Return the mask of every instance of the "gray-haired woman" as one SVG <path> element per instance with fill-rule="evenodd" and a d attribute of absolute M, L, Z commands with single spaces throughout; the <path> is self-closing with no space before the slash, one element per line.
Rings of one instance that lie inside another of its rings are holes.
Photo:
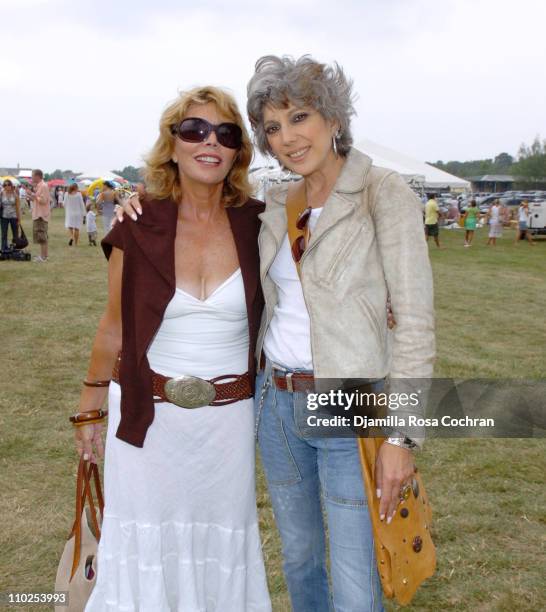
<path fill-rule="evenodd" d="M 259 374 L 256 387 L 257 434 L 275 515 L 283 544 L 284 568 L 293 607 L 298 612 L 325 612 L 331 609 L 355 612 L 382 609 L 381 590 L 377 572 L 372 533 L 356 438 L 312 435 L 301 427 L 309 415 L 307 399 L 323 379 L 418 379 L 431 377 L 434 352 L 432 281 L 419 201 L 397 173 L 373 166 L 370 158 L 352 147 L 350 120 L 354 112 L 350 84 L 339 66 L 329 67 L 305 56 L 296 61 L 288 57 L 261 57 L 248 87 L 248 112 L 260 152 L 273 155 L 282 166 L 303 177 L 308 235 L 304 248 L 294 248 L 287 233 L 287 184 L 269 190 L 259 238 L 262 281 L 266 305 L 257 346 L 257 358 L 265 353 L 265 366 Z M 414 472 L 413 450 L 419 442 L 412 433 L 402 429 L 392 432 L 379 451 L 376 476 L 381 518 L 390 523 L 396 511 L 401 488 Z M 322 508 L 327 518 L 332 586 L 329 590 L 326 568 L 326 536 Z M 385 305 L 389 294 L 397 325 L 389 332 Z"/>
<path fill-rule="evenodd" d="M 422 206 L 398 173 L 373 166 L 370 158 L 352 147 L 350 121 L 353 111 L 351 84 L 337 65 L 329 67 L 304 56 L 298 60 L 268 56 L 260 59 L 248 87 L 248 111 L 259 149 L 301 177 L 308 208 L 305 215 L 307 238 L 303 249 L 292 246 L 287 233 L 286 183 L 268 191 L 259 239 L 262 282 L 266 303 L 255 355 L 263 365 L 256 383 L 256 430 L 277 525 L 281 535 L 286 579 L 294 612 L 357 612 L 382 610 L 382 596 L 356 438 L 319 435 L 302 426 L 309 415 L 307 400 L 324 379 L 366 379 L 380 383 L 386 377 L 407 381 L 431 377 L 434 351 L 432 276 L 422 226 Z M 401 428 L 390 435 L 379 451 L 376 476 L 381 520 L 393 521 L 402 486 L 414 473 L 413 449 L 421 442 L 412 431 Z M 389 332 L 386 305 L 389 294 L 396 326 Z M 134 220 L 141 207 L 125 200 L 124 209 Z M 326 570 L 326 537 L 330 548 L 331 590 Z M 323 508 L 326 514 L 328 537 L 323 520 Z"/>

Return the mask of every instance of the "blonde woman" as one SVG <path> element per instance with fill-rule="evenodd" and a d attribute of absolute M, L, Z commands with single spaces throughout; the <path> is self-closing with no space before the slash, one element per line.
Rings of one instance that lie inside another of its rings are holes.
<path fill-rule="evenodd" d="M 142 202 L 144 216 L 140 223 L 118 223 L 101 243 L 109 261 L 109 293 L 106 311 L 99 325 L 81 398 L 78 422 L 90 417 L 96 423 L 76 426 L 77 451 L 95 462 L 102 453 L 100 413 L 109 379 L 109 417 L 105 455 L 105 513 L 98 553 L 98 578 L 85 612 L 104 610 L 254 612 L 271 611 L 259 538 L 255 495 L 253 427 L 254 349 L 264 300 L 259 285 L 257 235 L 262 204 L 251 199 L 247 173 L 253 150 L 234 99 L 218 88 L 202 87 L 180 95 L 164 112 L 160 120 L 159 136 L 146 162 L 147 199 Z"/>

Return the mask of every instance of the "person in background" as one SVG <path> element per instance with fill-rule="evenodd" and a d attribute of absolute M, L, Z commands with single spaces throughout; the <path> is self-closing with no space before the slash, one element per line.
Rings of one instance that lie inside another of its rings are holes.
<path fill-rule="evenodd" d="M 496 246 L 496 239 L 502 236 L 502 229 L 503 225 L 502 212 L 500 202 L 497 198 L 487 213 L 486 220 L 489 226 L 489 230 L 487 246 Z"/>
<path fill-rule="evenodd" d="M 427 202 L 425 206 L 425 233 L 427 241 L 429 237 L 433 237 L 437 247 L 441 248 L 439 240 L 439 222 L 440 214 L 439 207 L 434 194 L 432 194 Z"/>
<path fill-rule="evenodd" d="M 64 199 L 65 195 L 64 191 L 62 187 L 58 187 L 56 195 L 56 203 L 58 207 L 63 207 Z M 69 188 L 69 193 L 71 193 L 70 190 Z"/>
<path fill-rule="evenodd" d="M 43 172 L 39 168 L 32 171 L 32 180 L 33 190 L 27 190 L 27 196 L 32 204 L 33 234 L 33 242 L 40 245 L 40 255 L 34 258 L 34 262 L 41 263 L 48 261 L 48 224 L 51 212 L 50 205 L 50 194 L 49 189 L 43 178 Z"/>
<path fill-rule="evenodd" d="M 523 200 L 518 208 L 518 228 L 515 243 L 516 246 L 521 238 L 526 237 L 530 245 L 534 246 L 531 233 L 528 231 L 529 221 L 529 209 L 527 200 Z"/>
<path fill-rule="evenodd" d="M 90 201 L 87 206 L 86 223 L 86 228 L 88 236 L 89 246 L 97 246 L 96 241 L 97 237 L 96 214 L 93 209 L 94 204 Z"/>
<path fill-rule="evenodd" d="M 21 211 L 19 194 L 10 179 L 6 179 L 3 183 L 0 198 L 0 208 L 1 212 L 0 216 L 1 230 L 1 250 L 4 251 L 8 250 L 7 235 L 8 237 L 8 227 L 11 227 L 12 237 L 13 241 L 18 235 L 18 225 L 21 220 Z"/>
<path fill-rule="evenodd" d="M 80 231 L 83 220 L 86 215 L 86 211 L 82 196 L 76 183 L 70 185 L 64 201 L 65 215 L 65 227 L 68 229 L 70 237 L 68 244 L 70 246 L 77 246 L 78 244 Z"/>
<path fill-rule="evenodd" d="M 25 215 L 25 207 L 22 205 L 26 204 L 26 206 L 30 211 L 30 207 L 29 203 L 26 198 L 26 194 L 24 186 L 21 184 L 19 187 L 19 196 L 21 209 L 21 213 Z"/>
<path fill-rule="evenodd" d="M 465 212 L 463 218 L 464 222 L 465 234 L 465 238 L 464 247 L 470 247 L 472 243 L 475 231 L 477 226 L 477 222 L 479 214 L 479 209 L 477 205 L 476 200 L 472 199 L 470 203 Z"/>
<path fill-rule="evenodd" d="M 114 209 L 115 205 L 119 204 L 117 196 L 115 192 L 115 185 L 110 181 L 104 181 L 101 192 L 96 199 L 98 205 L 100 205 L 102 210 L 103 228 L 105 234 L 109 232 L 111 228 L 114 215 Z"/>

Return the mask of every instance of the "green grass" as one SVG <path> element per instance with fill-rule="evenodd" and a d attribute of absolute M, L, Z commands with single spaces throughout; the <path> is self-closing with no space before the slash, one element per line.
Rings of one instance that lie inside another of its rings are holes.
<path fill-rule="evenodd" d="M 64 232 L 62 210 L 53 210 L 49 263 L 0 262 L 2 362 L 2 381 L 0 401 L 0 511 L 2 519 L 0 558 L 0 590 L 52 591 L 58 559 L 72 519 L 76 457 L 67 416 L 75 410 L 96 326 L 106 299 L 106 263 L 99 248 L 88 247 L 85 232 L 80 247 L 69 249 Z M 546 609 L 544 578 L 546 443 L 542 440 L 435 440 L 417 457 L 434 509 L 434 536 L 438 553 L 438 571 L 419 591 L 408 610 L 436 612 L 440 610 L 496 611 L 537 610 Z M 464 249 L 462 231 L 441 232 L 444 251 L 430 245 L 435 281 L 438 356 L 435 375 L 446 377 L 544 377 L 546 326 L 544 311 L 546 288 L 546 240 L 538 241 L 534 248 L 525 243 L 513 246 L 514 233 L 508 229 L 496 248 L 485 248 L 485 231 L 478 230 L 473 247 Z M 290 610 L 281 569 L 280 547 L 262 474 L 258 472 L 258 505 L 270 588 L 276 612 Z M 32 233 L 27 213 L 24 223 L 27 234 Z"/>

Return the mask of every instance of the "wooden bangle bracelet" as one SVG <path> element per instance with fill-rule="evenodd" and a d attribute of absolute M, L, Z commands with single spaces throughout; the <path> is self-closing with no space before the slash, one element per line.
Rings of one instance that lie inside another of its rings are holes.
<path fill-rule="evenodd" d="M 83 385 L 89 387 L 108 387 L 111 381 L 110 380 L 106 380 L 92 381 L 83 380 Z"/>
<path fill-rule="evenodd" d="M 70 422 L 74 424 L 85 424 L 91 421 L 95 422 L 101 420 L 108 415 L 108 410 L 98 409 L 100 410 L 93 410 L 84 412 L 80 412 L 73 415 L 69 417 Z"/>
<path fill-rule="evenodd" d="M 81 422 L 75 422 L 72 424 L 76 427 L 80 427 L 91 424 L 97 423 L 101 423 L 104 421 L 104 417 L 99 419 L 91 419 L 87 421 Z"/>

